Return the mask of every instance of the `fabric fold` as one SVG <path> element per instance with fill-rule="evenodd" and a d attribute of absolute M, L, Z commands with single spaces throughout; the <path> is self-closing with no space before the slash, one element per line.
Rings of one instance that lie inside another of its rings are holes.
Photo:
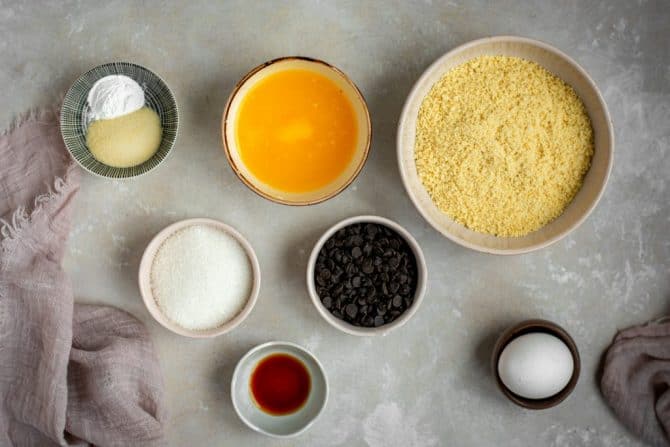
<path fill-rule="evenodd" d="M 79 188 L 78 170 L 67 153 L 60 135 L 58 110 L 31 111 L 0 136 L 0 445 L 29 446 L 65 445 L 138 446 L 164 446 L 163 425 L 165 414 L 160 370 L 148 333 L 141 323 L 125 312 L 106 306 L 75 305 L 70 281 L 61 266 L 70 226 L 72 202 Z"/>
<path fill-rule="evenodd" d="M 660 321 L 629 328 L 618 333 L 604 358 L 601 388 L 603 395 L 621 422 L 633 432 L 651 445 L 659 447 L 670 446 L 670 361 L 670 322 Z"/>

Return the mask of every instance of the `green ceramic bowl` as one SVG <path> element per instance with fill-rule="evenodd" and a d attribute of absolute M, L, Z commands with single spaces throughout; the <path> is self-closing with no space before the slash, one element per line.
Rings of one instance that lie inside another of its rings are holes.
<path fill-rule="evenodd" d="M 167 156 L 173 146 L 177 136 L 178 122 L 178 111 L 175 99 L 167 85 L 159 76 L 147 69 L 136 64 L 123 62 L 113 62 L 95 67 L 78 78 L 66 94 L 61 111 L 60 126 L 63 139 L 68 150 L 73 157 L 84 169 L 93 174 L 109 178 L 128 178 L 142 175 L 150 171 L 160 164 Z M 122 74 L 134 79 L 144 89 L 146 105 L 159 114 L 163 131 L 161 143 L 156 153 L 147 161 L 137 166 L 125 168 L 118 168 L 105 165 L 94 158 L 87 147 L 85 137 L 88 123 L 85 118 L 85 110 L 87 106 L 87 95 L 93 84 L 101 78 L 112 74 Z"/>

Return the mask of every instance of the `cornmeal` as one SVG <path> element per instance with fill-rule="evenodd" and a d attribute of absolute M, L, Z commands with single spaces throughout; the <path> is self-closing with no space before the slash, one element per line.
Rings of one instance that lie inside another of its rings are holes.
<path fill-rule="evenodd" d="M 542 227 L 560 215 L 581 187 L 584 176 L 589 168 L 594 149 L 592 126 L 584 105 L 571 87 L 536 63 L 516 57 L 496 56 L 481 56 L 452 69 L 435 84 L 423 101 L 419 111 L 415 147 L 415 158 L 418 175 L 437 207 L 456 221 L 475 231 L 505 237 L 525 235 Z"/>

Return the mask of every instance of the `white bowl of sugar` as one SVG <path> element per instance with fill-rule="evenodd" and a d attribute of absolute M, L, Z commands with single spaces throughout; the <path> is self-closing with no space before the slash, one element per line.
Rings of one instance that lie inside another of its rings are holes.
<path fill-rule="evenodd" d="M 233 228 L 214 219 L 197 218 L 177 222 L 165 228 L 154 237 L 145 250 L 139 267 L 139 288 L 148 311 L 162 326 L 180 335 L 197 338 L 213 337 L 226 333 L 238 326 L 250 313 L 256 303 L 260 286 L 260 270 L 256 254 L 247 240 Z"/>

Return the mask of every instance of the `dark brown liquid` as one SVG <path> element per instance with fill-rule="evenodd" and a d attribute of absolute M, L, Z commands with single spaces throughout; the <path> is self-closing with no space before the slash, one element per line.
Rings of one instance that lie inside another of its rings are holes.
<path fill-rule="evenodd" d="M 311 381 L 309 373 L 303 363 L 294 357 L 286 354 L 273 354 L 261 360 L 252 373 L 250 383 L 251 393 L 256 403 L 264 412 L 276 415 L 285 415 L 299 410 L 306 403 L 311 387 Z"/>

